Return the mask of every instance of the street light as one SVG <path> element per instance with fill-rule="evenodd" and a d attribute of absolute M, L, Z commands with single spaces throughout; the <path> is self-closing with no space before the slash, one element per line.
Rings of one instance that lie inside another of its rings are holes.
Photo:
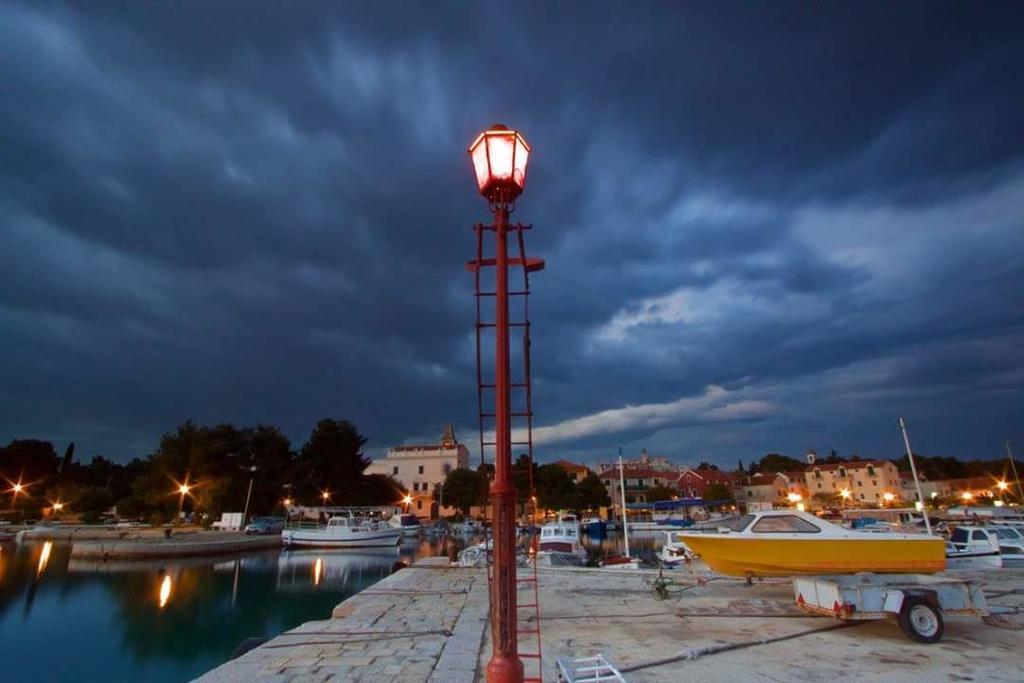
<path fill-rule="evenodd" d="M 324 504 L 325 506 L 327 502 L 331 495 L 329 491 L 330 490 L 325 490 L 321 492 L 321 496 Z"/>
<path fill-rule="evenodd" d="M 518 683 L 523 680 L 524 668 L 518 654 L 516 575 L 515 515 L 516 491 L 510 476 L 511 462 L 510 345 L 508 265 L 522 266 L 527 272 L 541 269 L 544 263 L 538 259 L 510 259 L 508 255 L 508 234 L 522 229 L 508 224 L 514 200 L 523 192 L 531 149 L 521 133 L 497 124 L 477 136 L 468 150 L 474 169 L 478 190 L 488 200 L 494 221 L 492 227 L 496 241 L 495 258 L 473 262 L 472 267 L 478 269 L 485 265 L 495 266 L 495 314 L 493 326 L 495 331 L 494 425 L 495 471 L 490 491 L 494 524 L 493 549 L 493 581 L 490 592 L 491 610 L 492 655 L 486 669 L 486 680 L 490 683 Z"/>
<path fill-rule="evenodd" d="M 840 491 L 840 495 L 843 500 L 847 501 L 851 498 L 852 494 L 850 490 L 845 488 Z"/>
<path fill-rule="evenodd" d="M 403 503 L 404 503 L 406 507 L 405 512 L 408 512 L 409 508 L 409 507 L 413 501 L 411 495 L 407 494 L 403 497 Z"/>
<path fill-rule="evenodd" d="M 895 497 L 893 493 L 889 492 L 885 492 L 882 497 L 883 497 L 883 499 L 886 503 L 890 503 L 894 501 Z"/>
<path fill-rule="evenodd" d="M 963 500 L 966 502 L 972 500 L 974 496 L 973 496 L 972 492 L 966 491 L 961 494 L 962 501 Z"/>
<path fill-rule="evenodd" d="M 250 475 L 250 479 L 243 513 L 242 526 L 242 530 L 244 530 L 247 523 L 248 512 L 252 491 L 253 490 L 254 476 L 257 469 L 255 465 L 249 467 Z"/>

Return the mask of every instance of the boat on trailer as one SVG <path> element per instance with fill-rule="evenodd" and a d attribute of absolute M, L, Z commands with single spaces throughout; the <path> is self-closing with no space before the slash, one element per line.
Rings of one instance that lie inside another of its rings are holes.
<path fill-rule="evenodd" d="M 942 571 L 947 566 L 944 540 L 932 535 L 896 533 L 865 533 L 847 529 L 802 511 L 794 510 L 774 510 L 755 512 L 719 522 L 713 533 L 678 531 L 675 536 L 694 552 L 714 571 L 731 576 L 757 577 L 817 574 L 849 574 L 862 572 L 930 574 Z"/>

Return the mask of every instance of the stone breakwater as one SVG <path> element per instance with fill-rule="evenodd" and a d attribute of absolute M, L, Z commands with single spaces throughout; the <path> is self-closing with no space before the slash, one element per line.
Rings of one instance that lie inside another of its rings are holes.
<path fill-rule="evenodd" d="M 281 547 L 280 536 L 248 536 L 235 532 L 201 532 L 173 534 L 169 537 L 162 535 L 127 536 L 120 538 L 80 541 L 73 538 L 74 543 L 71 550 L 71 558 L 75 560 L 113 560 L 148 559 L 241 553 L 259 549 Z"/>
<path fill-rule="evenodd" d="M 864 622 L 841 628 L 831 619 L 806 615 L 795 608 L 791 582 L 783 579 L 753 583 L 712 576 L 704 572 L 675 572 L 668 599 L 658 600 L 651 589 L 652 572 L 551 569 L 540 573 L 540 597 L 545 681 L 556 681 L 556 658 L 603 654 L 621 669 L 628 681 L 842 681 L 1024 680 L 1024 661 L 1019 654 L 1024 641 L 1020 612 L 1024 607 L 1024 570 L 1006 570 L 970 573 L 985 584 L 991 605 L 1018 612 L 1004 619 L 1004 628 L 993 627 L 974 617 L 947 618 L 944 640 L 932 646 L 911 642 L 890 621 Z M 466 683 L 481 681 L 490 653 L 486 570 L 449 568 L 445 562 L 433 557 L 394 574 L 337 606 L 329 619 L 307 623 L 198 678 L 201 683 L 226 683 L 236 681 L 374 681 Z M 521 650 L 532 650 L 524 637 Z"/>

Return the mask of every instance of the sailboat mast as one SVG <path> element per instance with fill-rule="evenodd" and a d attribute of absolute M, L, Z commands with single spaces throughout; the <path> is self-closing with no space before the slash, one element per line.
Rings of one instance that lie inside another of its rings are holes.
<path fill-rule="evenodd" d="M 926 508 L 919 481 L 906 427 L 904 420 L 901 416 L 899 422 L 905 444 L 907 456 L 910 464 L 918 498 L 924 518 L 926 529 L 928 536 L 932 533 L 929 516 Z"/>
<path fill-rule="evenodd" d="M 1024 504 L 1024 489 L 1021 485 L 1021 481 L 1016 469 L 1015 464 L 1010 447 L 1009 441 L 1007 439 L 1004 443 L 1007 454 L 1018 488 L 1018 493 L 1021 499 L 1021 503 Z"/>
<path fill-rule="evenodd" d="M 622 457 L 620 451 L 619 460 L 620 486 L 622 506 L 622 513 L 623 529 L 625 549 L 625 557 L 630 557 L 628 530 L 628 524 L 626 510 L 626 503 L 624 477 L 624 470 Z"/>

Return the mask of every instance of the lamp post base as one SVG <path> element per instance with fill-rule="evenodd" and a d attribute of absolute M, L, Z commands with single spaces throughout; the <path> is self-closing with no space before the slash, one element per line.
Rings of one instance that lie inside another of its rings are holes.
<path fill-rule="evenodd" d="M 522 683 L 524 676 L 524 668 L 522 662 L 516 657 L 506 657 L 496 653 L 491 659 L 486 668 L 486 679 L 487 683 Z"/>

